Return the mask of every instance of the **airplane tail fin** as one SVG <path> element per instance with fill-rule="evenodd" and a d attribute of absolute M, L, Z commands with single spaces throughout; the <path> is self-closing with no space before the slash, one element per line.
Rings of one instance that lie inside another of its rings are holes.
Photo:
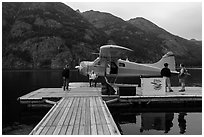
<path fill-rule="evenodd" d="M 175 58 L 173 52 L 169 52 L 167 53 L 157 62 L 153 64 L 152 65 L 152 66 L 157 67 L 162 69 L 164 67 L 164 63 L 168 63 L 169 64 L 168 67 L 171 71 L 176 71 L 175 66 Z"/>

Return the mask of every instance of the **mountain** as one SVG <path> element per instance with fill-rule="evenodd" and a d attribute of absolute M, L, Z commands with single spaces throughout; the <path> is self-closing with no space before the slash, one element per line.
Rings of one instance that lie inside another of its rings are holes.
<path fill-rule="evenodd" d="M 84 60 L 93 60 L 95 57 L 89 55 L 93 52 L 98 52 L 97 49 L 107 41 L 107 37 L 105 33 L 101 31 L 96 28 L 85 19 L 77 12 L 72 9 L 66 5 L 62 3 L 46 2 L 24 2 L 26 3 L 18 2 L 2 2 L 2 27 L 3 31 L 2 44 L 2 51 L 3 68 L 17 69 L 28 68 L 34 69 L 39 68 L 62 68 L 65 64 L 69 64 L 73 67 L 78 64 L 79 61 Z"/>
<path fill-rule="evenodd" d="M 137 27 L 143 30 L 147 33 L 159 35 L 171 35 L 170 33 L 163 29 L 158 26 L 150 21 L 142 17 L 138 17 L 133 19 L 128 20 L 128 22 L 136 27 Z"/>
<path fill-rule="evenodd" d="M 187 40 L 178 36 L 176 36 L 159 27 L 153 23 L 143 18 L 139 17 L 140 18 L 130 19 L 128 22 L 136 27 L 138 27 L 140 28 L 151 35 L 155 35 L 158 38 L 162 40 L 162 47 L 167 49 L 173 51 L 180 63 L 181 62 L 185 62 L 188 64 L 192 61 L 197 63 L 201 63 L 202 61 L 202 42 L 199 42 L 195 40 Z"/>
<path fill-rule="evenodd" d="M 137 18 L 126 21 L 109 13 L 105 13 L 93 10 L 81 13 L 79 11 L 75 11 L 71 8 L 63 3 L 55 2 L 2 2 L 2 65 L 3 69 L 26 69 L 55 68 L 62 68 L 65 64 L 69 64 L 72 68 L 82 60 L 92 60 L 96 58 L 96 56 L 90 54 L 94 52 L 98 52 L 100 46 L 107 44 L 115 44 L 133 49 L 135 51 L 129 54 L 129 60 L 138 62 L 149 63 L 157 61 L 168 51 L 173 51 L 176 56 L 176 62 L 178 63 L 182 62 L 189 65 L 202 65 L 202 58 L 201 42 L 194 40 L 187 40 L 173 35 L 149 21 L 143 18 Z"/>
<path fill-rule="evenodd" d="M 169 51 L 171 51 L 175 54 L 176 58 L 176 63 L 178 64 L 182 63 L 193 66 L 196 65 L 200 65 L 201 67 L 202 61 L 202 42 L 199 42 L 185 39 L 174 35 L 159 27 L 155 24 L 141 17 L 136 18 L 125 21 L 111 14 L 92 10 L 81 13 L 85 18 L 97 28 L 103 31 L 117 44 L 125 46 L 130 48 L 134 50 L 134 52 L 132 56 L 134 61 L 141 62 L 154 62 L 158 60 L 164 54 Z"/>
<path fill-rule="evenodd" d="M 80 14 L 84 17 L 92 24 L 97 28 L 105 32 L 109 37 L 109 39 L 112 43 L 130 48 L 134 50 L 134 52 L 130 54 L 130 60 L 140 62 L 154 62 L 154 61 L 159 59 L 162 55 L 162 49 L 157 47 L 160 41 L 157 39 L 152 35 L 147 34 L 146 32 L 139 28 L 134 26 L 131 24 L 109 13 L 105 13 L 91 10 L 92 11 L 87 11 Z"/>

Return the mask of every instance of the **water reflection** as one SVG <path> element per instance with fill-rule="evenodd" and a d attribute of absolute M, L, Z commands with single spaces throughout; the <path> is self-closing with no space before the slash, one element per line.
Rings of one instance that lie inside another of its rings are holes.
<path fill-rule="evenodd" d="M 162 135 L 169 134 L 175 135 L 182 134 L 191 134 L 198 135 L 202 134 L 202 126 L 201 113 L 199 113 L 199 116 L 196 112 L 195 114 L 191 112 L 191 113 L 182 112 L 178 113 L 170 112 L 164 113 L 166 112 L 146 112 L 144 113 L 132 113 L 134 114 L 128 113 L 118 113 L 113 115 L 114 118 L 122 134 L 137 135 L 141 134 L 145 135 L 150 134 L 164 134 Z M 188 126 L 188 131 L 186 131 L 187 127 L 187 122 L 189 123 Z M 186 119 L 189 114 L 190 119 Z M 193 122 L 193 120 L 197 121 L 201 121 L 199 122 Z M 194 131 L 194 126 L 199 128 L 195 129 Z"/>
<path fill-rule="evenodd" d="M 173 122 L 172 122 L 174 118 L 174 113 L 165 113 L 165 132 L 163 133 L 168 133 L 170 130 L 172 126 L 173 128 Z"/>
<path fill-rule="evenodd" d="M 179 112 L 178 119 L 179 124 L 178 124 L 180 129 L 180 133 L 183 134 L 186 132 L 186 121 L 185 117 L 187 114 L 183 112 L 181 112 L 180 114 Z"/>
<path fill-rule="evenodd" d="M 152 129 L 164 131 L 164 133 L 168 133 L 173 125 L 172 121 L 174 118 L 174 113 L 142 113 L 141 116 L 142 121 L 141 125 L 140 132 L 143 132 L 145 130 L 152 130 Z"/>

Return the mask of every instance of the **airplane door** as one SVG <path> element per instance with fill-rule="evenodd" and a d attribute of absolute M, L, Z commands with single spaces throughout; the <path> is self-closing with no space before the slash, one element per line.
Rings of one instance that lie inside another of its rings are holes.
<path fill-rule="evenodd" d="M 110 70 L 110 74 L 118 74 L 118 67 L 115 62 L 111 62 Z"/>

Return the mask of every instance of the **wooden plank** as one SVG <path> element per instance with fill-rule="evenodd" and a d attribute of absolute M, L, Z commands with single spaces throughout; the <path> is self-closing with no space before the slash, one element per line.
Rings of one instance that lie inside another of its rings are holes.
<path fill-rule="evenodd" d="M 79 124 L 75 124 L 73 127 L 73 131 L 72 135 L 78 135 L 79 131 L 80 124 L 79 126 Z"/>
<path fill-rule="evenodd" d="M 81 115 L 82 105 L 83 101 L 82 103 L 82 99 L 81 96 L 79 99 L 79 103 L 77 111 L 75 123 L 74 124 L 73 135 L 77 135 L 79 133 L 80 121 Z"/>
<path fill-rule="evenodd" d="M 109 131 L 111 135 L 114 135 L 113 129 L 114 130 L 112 127 L 108 116 L 104 106 L 103 105 L 102 110 L 104 114 L 105 118 Z M 105 104 L 101 101 L 103 100 L 100 100 L 100 104 L 102 105 Z"/>
<path fill-rule="evenodd" d="M 102 105 L 104 105 L 100 103 L 101 97 L 96 97 L 95 100 L 96 98 L 96 103 L 98 107 L 97 107 L 100 119 L 101 119 L 101 124 L 105 124 L 108 122 L 106 122 L 104 114 L 102 110 Z"/>
<path fill-rule="evenodd" d="M 57 126 L 50 126 L 50 127 L 47 133 L 45 134 L 48 135 L 52 135 L 56 127 Z"/>
<path fill-rule="evenodd" d="M 43 129 L 44 128 L 37 129 L 41 126 L 44 127 L 48 121 L 49 121 L 52 116 L 52 115 L 55 111 L 57 109 L 57 105 L 61 104 L 63 101 L 63 99 L 61 99 L 58 104 L 57 102 L 49 111 L 44 117 L 38 124 L 31 132 L 30 134 L 31 134 L 37 130 L 39 130 L 38 133 L 40 133 Z"/>
<path fill-rule="evenodd" d="M 74 124 L 76 117 L 78 106 L 79 102 L 79 98 L 76 98 L 76 100 L 75 104 L 72 105 L 75 107 L 70 121 L 69 125 L 74 125 Z"/>
<path fill-rule="evenodd" d="M 41 131 L 42 131 L 44 127 L 39 127 L 36 133 L 35 134 L 35 135 L 39 135 Z"/>
<path fill-rule="evenodd" d="M 79 135 L 85 135 L 85 125 L 80 125 L 79 130 Z"/>
<path fill-rule="evenodd" d="M 120 96 L 121 99 L 128 99 L 129 98 L 138 99 L 142 98 L 140 99 L 144 98 L 148 98 L 146 99 L 151 98 L 173 98 L 171 99 L 178 98 L 194 98 L 198 97 L 198 98 L 203 96 L 201 95 L 157 95 L 159 96 L 153 95 L 155 96 Z"/>
<path fill-rule="evenodd" d="M 80 94 L 79 95 L 73 94 L 75 95 L 69 95 L 69 97 L 90 97 L 90 95 L 84 95 Z M 92 96 L 98 97 L 97 96 L 99 95 L 91 95 Z"/>
<path fill-rule="evenodd" d="M 67 115 L 63 124 L 63 125 L 68 126 L 70 122 L 72 114 L 73 114 L 74 106 L 75 103 L 77 99 L 75 98 L 73 98 L 73 100 Z"/>
<path fill-rule="evenodd" d="M 45 126 L 40 134 L 41 135 L 46 135 L 46 134 L 50 127 L 48 126 L 46 126 L 46 128 Z"/>
<path fill-rule="evenodd" d="M 111 114 L 108 109 L 107 105 L 104 103 L 104 107 L 110 120 L 110 122 L 114 130 L 112 131 L 114 131 L 114 135 L 116 135 L 120 134 L 120 132 L 117 127 L 117 126 L 114 121 Z"/>
<path fill-rule="evenodd" d="M 59 134 L 62 127 L 63 126 L 56 126 L 55 131 L 54 129 L 53 135 L 58 135 Z"/>
<path fill-rule="evenodd" d="M 62 104 L 61 102 L 57 107 L 56 111 L 55 111 L 50 119 L 46 125 L 46 126 L 50 127 L 46 134 L 50 135 L 53 134 L 54 130 L 55 132 L 56 124 L 54 126 L 53 124 L 55 120 L 56 120 L 58 115 L 63 108 L 62 106 L 64 105 L 66 101 L 65 102 L 63 98 Z"/>
<path fill-rule="evenodd" d="M 72 104 L 74 108 L 75 107 L 73 111 L 72 115 L 70 119 L 69 125 L 67 131 L 66 135 L 67 133 L 69 135 L 73 133 L 74 123 L 76 119 L 77 112 L 80 99 L 78 98 L 76 98 L 76 102 L 75 100 L 74 104 Z"/>
<path fill-rule="evenodd" d="M 97 106 L 100 106 L 98 107 L 97 107 L 99 114 L 99 118 L 100 116 L 103 131 L 103 134 L 106 135 L 110 134 L 108 127 L 108 125 L 106 121 L 104 113 L 102 109 L 102 104 L 100 102 L 101 98 L 99 97 L 97 97 L 96 100 Z"/>
<path fill-rule="evenodd" d="M 67 100 L 69 100 L 65 110 L 59 122 L 58 121 L 58 126 L 61 125 L 59 126 L 63 126 L 63 124 L 67 115 L 68 112 L 73 101 L 73 98 L 67 98 Z"/>
<path fill-rule="evenodd" d="M 101 120 L 101 124 L 107 124 L 106 120 L 105 119 L 104 113 L 102 109 L 102 106 L 101 106 L 97 108 L 99 113 L 99 116 Z"/>
<path fill-rule="evenodd" d="M 82 109 L 82 105 L 83 101 L 81 97 L 79 99 L 79 103 L 78 107 L 77 112 L 75 123 L 75 125 L 79 125 L 80 123 L 81 113 Z"/>
<path fill-rule="evenodd" d="M 83 103 L 82 108 L 82 114 L 81 121 L 81 125 L 85 126 L 85 122 L 86 118 L 85 116 L 86 112 L 85 114 L 86 109 L 85 102 L 86 104 L 86 99 L 84 97 L 82 100 Z"/>
<path fill-rule="evenodd" d="M 69 125 L 71 126 L 68 126 L 67 130 L 66 135 L 72 135 L 72 131 L 74 126 L 73 125 Z"/>
<path fill-rule="evenodd" d="M 106 135 L 111 135 L 108 127 L 108 124 L 103 124 L 102 126 L 103 130 L 103 134 Z"/>
<path fill-rule="evenodd" d="M 98 124 L 96 125 L 97 129 L 97 134 L 99 135 L 103 135 L 103 131 L 102 126 L 101 124 Z"/>
<path fill-rule="evenodd" d="M 100 103 L 100 100 L 103 98 L 99 97 L 94 98 L 96 99 L 96 103 L 98 107 L 104 106 Z"/>
<path fill-rule="evenodd" d="M 93 105 L 94 103 L 93 108 L 95 116 L 95 120 L 96 124 L 100 124 L 100 120 L 99 115 L 97 109 L 95 98 L 94 96 L 93 99 Z"/>
<path fill-rule="evenodd" d="M 97 131 L 96 126 L 95 116 L 93 104 L 94 102 L 93 101 L 93 97 L 90 97 L 90 106 L 91 120 L 91 134 L 93 135 L 97 135 Z"/>
<path fill-rule="evenodd" d="M 20 97 L 20 99 L 24 99 L 31 98 L 37 94 L 44 89 L 41 89 L 43 88 L 36 90 L 25 95 Z"/>
<path fill-rule="evenodd" d="M 90 118 L 91 120 L 90 115 L 90 99 L 88 98 L 86 98 L 86 103 L 85 104 L 86 108 L 85 111 L 86 109 L 85 113 L 86 111 L 85 116 L 85 134 L 90 135 L 91 133 L 91 125 Z"/>
<path fill-rule="evenodd" d="M 61 135 L 65 135 L 66 133 L 67 127 L 69 126 L 65 126 L 63 125 L 59 134 Z"/>
<path fill-rule="evenodd" d="M 138 87 L 138 84 L 114 84 L 114 86 L 121 87 Z"/>
<path fill-rule="evenodd" d="M 122 97 L 121 95 L 120 99 L 121 97 L 120 101 L 123 102 L 145 102 L 149 101 L 154 102 L 173 102 L 173 103 L 177 102 L 181 102 L 181 103 L 185 101 L 187 102 L 188 101 L 202 101 L 202 97 L 200 96 L 201 97 L 197 97 L 193 96 L 195 97 L 190 96 L 192 97 L 188 96 L 173 96 L 175 97 L 169 96 L 162 97 L 154 96 L 156 97 L 150 96 L 136 96 L 138 97 L 132 96 L 128 97 L 126 96 Z"/>
<path fill-rule="evenodd" d="M 90 107 L 94 107 L 95 103 L 94 105 L 93 99 L 93 95 L 91 98 L 90 96 Z"/>
<path fill-rule="evenodd" d="M 60 112 L 58 114 L 56 118 L 52 124 L 53 126 L 57 126 L 65 110 L 65 106 L 67 106 L 69 102 L 69 100 L 65 99 L 64 100 L 63 106 L 61 106 Z"/>
<path fill-rule="evenodd" d="M 101 123 L 101 117 L 100 119 L 99 113 L 97 107 L 98 107 L 96 103 L 96 97 L 94 97 L 93 101 L 95 105 L 93 108 L 94 108 L 95 117 L 97 130 L 97 134 L 102 135 L 103 133 L 103 131 Z"/>
<path fill-rule="evenodd" d="M 42 99 L 48 97 L 52 97 L 54 98 L 59 96 L 60 97 L 64 97 L 64 94 L 67 93 L 61 90 L 63 89 L 59 88 L 40 88 L 42 89 L 38 89 L 29 93 L 18 98 L 18 100 L 23 100 L 38 99 Z"/>
<path fill-rule="evenodd" d="M 59 121 L 57 124 L 57 126 L 53 134 L 56 135 L 60 134 L 60 131 L 62 127 L 64 120 L 69 109 L 69 107 L 73 100 L 73 98 L 69 99 L 65 99 L 66 102 L 63 108 L 61 108 L 65 110 L 61 112 L 63 112 L 63 114 L 59 115 L 58 116 L 60 120 Z M 53 125 L 55 125 L 54 123 Z"/>
<path fill-rule="evenodd" d="M 55 119 L 62 108 L 61 106 L 64 105 L 65 101 L 64 103 L 64 98 L 62 102 L 63 103 L 61 103 L 56 106 L 57 108 L 52 115 L 50 119 L 46 124 L 46 126 L 52 126 L 52 124 Z"/>
<path fill-rule="evenodd" d="M 85 133 L 85 108 L 86 110 L 85 106 L 86 100 L 84 96 L 82 99 L 82 104 L 81 108 L 82 106 L 81 114 L 80 125 L 79 129 L 79 133 L 80 135 L 84 135 Z"/>

